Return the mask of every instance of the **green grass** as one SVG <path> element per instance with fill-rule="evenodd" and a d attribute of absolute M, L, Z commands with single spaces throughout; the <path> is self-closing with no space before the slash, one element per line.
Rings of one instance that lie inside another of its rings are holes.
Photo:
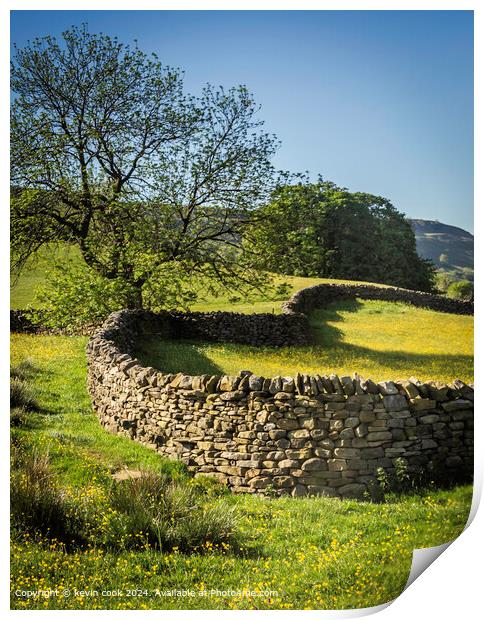
<path fill-rule="evenodd" d="M 37 370 L 32 383 L 37 389 L 37 399 L 43 413 L 29 413 L 27 428 L 17 430 L 17 435 L 27 434 L 30 441 L 49 452 L 54 468 L 62 481 L 82 485 L 88 483 L 94 475 L 108 479 L 110 472 L 125 467 L 166 468 L 170 471 L 183 471 L 181 464 L 168 462 L 155 453 L 126 438 L 113 436 L 104 431 L 93 413 L 86 387 L 86 362 L 85 349 L 87 337 L 46 336 L 13 334 L 11 338 L 11 361 L 14 366 L 28 359 Z"/>
<path fill-rule="evenodd" d="M 287 283 L 290 287 L 287 295 L 278 299 L 265 299 L 256 295 L 249 301 L 241 300 L 235 303 L 229 301 L 230 294 L 223 295 L 217 298 L 209 295 L 195 303 L 190 309 L 194 311 L 230 311 L 248 314 L 253 313 L 272 313 L 279 314 L 281 311 L 281 304 L 297 291 L 307 287 L 325 283 L 348 284 L 354 284 L 355 282 L 350 280 L 288 276 L 275 275 L 274 280 L 276 284 Z M 384 287 L 385 285 L 366 282 L 360 282 L 360 284 L 370 284 L 374 286 Z"/>
<path fill-rule="evenodd" d="M 69 589 L 72 595 L 67 598 L 60 596 L 42 600 L 12 598 L 12 607 L 36 609 L 82 608 L 99 609 L 341 609 L 373 606 L 394 599 L 401 593 L 409 574 L 413 549 L 438 545 L 455 538 L 462 530 L 468 514 L 472 491 L 468 486 L 448 491 L 435 491 L 424 496 L 413 496 L 392 500 L 383 505 L 376 505 L 322 498 L 295 500 L 290 499 L 266 500 L 255 497 L 233 497 L 232 501 L 239 510 L 246 535 L 251 538 L 255 553 L 244 558 L 210 549 L 204 553 L 187 555 L 176 551 L 164 554 L 147 551 L 115 554 L 94 548 L 69 554 L 55 544 L 48 547 L 23 541 L 12 545 L 12 589 Z M 230 597 L 202 595 L 213 590 L 272 591 L 271 595 Z M 114 588 L 126 590 L 141 589 L 140 597 L 102 597 L 101 591 Z M 197 595 L 183 598 L 162 596 L 159 591 L 193 590 Z M 77 589 L 98 590 L 99 596 L 86 597 L 73 592 Z"/>
<path fill-rule="evenodd" d="M 202 553 L 158 552 L 151 550 L 113 552 L 94 546 L 68 552 L 58 541 L 33 539 L 27 533 L 16 535 L 12 545 L 12 607 L 16 609 L 206 609 L 340 609 L 378 605 L 397 597 L 407 581 L 413 548 L 439 545 L 457 537 L 466 523 L 473 487 L 465 486 L 449 490 L 434 490 L 410 496 L 391 496 L 381 505 L 325 498 L 275 499 L 215 493 L 209 496 L 212 507 L 227 501 L 238 514 L 245 552 L 224 552 L 210 545 Z M 237 345 L 158 341 L 141 343 L 140 358 L 166 371 L 235 373 L 244 368 L 265 376 L 303 372 L 337 372 L 343 374 L 357 371 L 376 380 L 416 375 L 422 379 L 472 379 L 472 318 L 440 314 L 399 304 L 357 301 L 335 305 L 312 314 L 311 321 L 317 344 L 306 348 L 259 349 Z M 128 439 L 108 434 L 100 425 L 91 408 L 86 390 L 85 337 L 12 335 L 12 365 L 28 364 L 28 380 L 34 387 L 39 410 L 25 413 L 19 426 L 12 429 L 14 444 L 25 442 L 46 454 L 59 485 L 80 501 L 105 495 L 113 472 L 125 468 L 167 473 L 182 481 L 188 479 L 184 467 Z M 35 287 L 42 283 L 53 261 L 45 252 L 22 276 L 12 290 L 12 308 L 22 308 L 32 302 Z M 258 298 L 233 304 L 227 297 L 201 299 L 193 309 L 250 312 L 280 312 L 280 301 Z M 59 589 L 59 595 L 48 598 L 15 596 L 15 590 Z M 211 596 L 210 590 L 277 591 L 270 595 Z M 286 277 L 277 280 L 289 282 L 293 291 L 328 280 Z M 162 596 L 163 590 L 190 589 L 196 596 L 185 597 Z M 122 596 L 102 596 L 102 590 L 121 589 Z M 75 590 L 98 590 L 98 596 L 77 595 Z M 77 252 L 65 249 L 66 255 L 76 260 Z M 140 589 L 139 596 L 129 596 L 127 590 Z M 63 597 L 62 590 L 69 589 L 71 595 Z"/>
<path fill-rule="evenodd" d="M 112 552 L 95 546 L 69 552 L 53 540 L 33 540 L 28 536 L 16 536 L 12 546 L 12 607 L 18 609 L 74 609 L 91 608 L 128 609 L 211 608 L 260 609 L 347 608 L 377 605 L 397 597 L 407 581 L 413 548 L 439 545 L 457 537 L 464 527 L 470 506 L 472 487 L 462 487 L 401 497 L 392 496 L 382 505 L 324 498 L 294 499 L 269 499 L 251 496 L 225 495 L 211 498 L 212 505 L 228 501 L 238 515 L 248 551 L 241 555 L 208 547 L 201 553 L 185 554 L 175 550 L 168 553 L 146 550 L 131 552 Z M 110 472 L 123 467 L 172 472 L 181 477 L 185 476 L 179 464 L 162 459 L 159 455 L 127 439 L 111 435 L 102 429 L 91 409 L 85 387 L 85 337 L 12 335 L 12 363 L 18 365 L 28 360 L 34 370 L 31 380 L 38 391 L 40 413 L 30 413 L 25 424 L 12 430 L 14 442 L 28 441 L 49 454 L 49 460 L 59 482 L 80 498 L 101 494 L 110 482 Z M 213 589 L 226 590 L 278 591 L 273 595 L 224 597 L 205 594 Z M 15 596 L 15 590 L 59 589 L 59 595 L 48 598 Z M 161 591 L 191 588 L 197 596 L 184 598 L 160 596 Z M 102 596 L 101 591 L 121 588 L 123 596 Z M 98 590 L 100 596 L 83 596 L 74 590 Z M 126 596 L 126 590 L 141 589 L 140 596 Z M 62 596 L 63 589 L 70 589 L 70 597 Z"/>
<path fill-rule="evenodd" d="M 403 379 L 415 376 L 421 380 L 436 380 L 451 381 L 458 378 L 469 382 L 473 380 L 473 317 L 440 313 L 400 303 L 355 300 L 335 303 L 326 308 L 312 313 L 311 322 L 315 342 L 313 346 L 276 348 L 184 341 L 145 340 L 140 342 L 138 357 L 146 365 L 154 366 L 165 372 L 185 372 L 189 374 L 236 374 L 240 370 L 245 369 L 264 376 L 293 375 L 298 372 L 328 374 L 333 372 L 344 375 L 356 372 L 374 380 Z"/>
<path fill-rule="evenodd" d="M 39 286 L 45 283 L 56 262 L 63 262 L 67 260 L 71 260 L 77 262 L 82 260 L 79 250 L 75 247 L 67 244 L 59 244 L 55 246 L 47 246 L 42 248 L 34 255 L 27 262 L 19 277 L 12 279 L 10 293 L 10 304 L 12 309 L 23 309 L 33 304 L 36 290 Z"/>

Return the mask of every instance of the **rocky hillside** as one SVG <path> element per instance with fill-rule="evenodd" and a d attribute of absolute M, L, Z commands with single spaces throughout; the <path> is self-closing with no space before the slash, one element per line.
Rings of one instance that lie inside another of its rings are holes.
<path fill-rule="evenodd" d="M 469 280 L 473 273 L 474 261 L 474 238 L 472 234 L 460 228 L 435 221 L 411 219 L 410 222 L 415 233 L 418 255 L 431 260 L 439 268 L 451 272 L 459 272 Z"/>

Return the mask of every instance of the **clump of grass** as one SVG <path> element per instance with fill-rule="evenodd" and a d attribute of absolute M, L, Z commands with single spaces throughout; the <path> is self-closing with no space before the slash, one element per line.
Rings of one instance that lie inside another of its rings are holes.
<path fill-rule="evenodd" d="M 17 427 L 26 426 L 28 419 L 28 412 L 24 408 L 20 407 L 10 408 L 10 427 Z"/>
<path fill-rule="evenodd" d="M 57 484 L 49 464 L 49 455 L 16 448 L 13 451 L 10 496 L 11 519 L 13 528 L 19 531 L 36 532 L 67 543 L 86 543 L 85 529 L 83 520 Z"/>
<path fill-rule="evenodd" d="M 16 365 L 13 365 L 10 370 L 10 378 L 16 378 L 22 380 L 31 379 L 34 374 L 38 371 L 37 369 L 31 360 L 27 358 Z"/>
<path fill-rule="evenodd" d="M 24 426 L 28 418 L 28 412 L 37 411 L 40 409 L 37 397 L 37 392 L 30 382 L 32 377 L 36 370 L 31 361 L 28 359 L 23 361 L 19 364 L 11 367 L 10 374 L 10 425 L 15 427 Z"/>
<path fill-rule="evenodd" d="M 206 497 L 209 498 L 219 498 L 225 496 L 230 496 L 231 494 L 227 486 L 220 482 L 215 478 L 205 475 L 199 475 L 189 479 L 189 484 Z"/>
<path fill-rule="evenodd" d="M 37 399 L 37 392 L 28 382 L 14 376 L 10 381 L 10 404 L 11 408 L 23 409 L 25 411 L 34 411 L 39 409 L 39 405 Z"/>
<path fill-rule="evenodd" d="M 234 509 L 222 501 L 209 505 L 207 490 L 186 479 L 174 479 L 169 474 L 143 471 L 140 478 L 111 483 L 102 487 L 93 483 L 75 489 L 68 485 L 62 485 L 51 467 L 48 453 L 41 453 L 30 442 L 19 442 L 13 446 L 11 473 L 11 516 L 13 529 L 20 534 L 27 532 L 40 537 L 59 541 L 70 547 L 84 548 L 88 544 L 118 551 L 151 549 L 162 551 L 177 549 L 188 552 L 218 549 L 222 551 L 241 548 Z"/>
<path fill-rule="evenodd" d="M 127 549 L 147 546 L 160 550 L 178 549 L 187 552 L 218 546 L 222 549 L 227 549 L 238 544 L 237 524 L 234 509 L 223 503 L 209 505 L 203 499 L 203 493 L 196 485 L 173 481 L 167 474 L 147 473 L 136 479 L 129 479 L 113 484 L 110 496 L 111 505 L 114 510 L 122 515 L 123 539 Z"/>

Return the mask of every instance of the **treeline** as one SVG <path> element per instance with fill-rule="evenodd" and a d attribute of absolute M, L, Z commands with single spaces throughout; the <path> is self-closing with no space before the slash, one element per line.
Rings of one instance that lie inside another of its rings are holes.
<path fill-rule="evenodd" d="M 385 198 L 361 192 L 351 192 L 321 178 L 317 182 L 283 186 L 275 191 L 271 202 L 259 209 L 245 241 L 246 247 L 253 253 L 256 264 L 261 269 L 288 275 L 361 280 L 388 284 L 430 292 L 434 285 L 435 270 L 431 262 L 418 256 L 414 232 L 404 216 Z"/>

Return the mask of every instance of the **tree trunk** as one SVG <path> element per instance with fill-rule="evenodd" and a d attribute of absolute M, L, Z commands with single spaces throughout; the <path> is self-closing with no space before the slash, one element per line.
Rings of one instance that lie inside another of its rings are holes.
<path fill-rule="evenodd" d="M 136 284 L 133 283 L 132 288 L 126 297 L 126 308 L 131 309 L 143 309 L 142 289 L 142 285 Z"/>

